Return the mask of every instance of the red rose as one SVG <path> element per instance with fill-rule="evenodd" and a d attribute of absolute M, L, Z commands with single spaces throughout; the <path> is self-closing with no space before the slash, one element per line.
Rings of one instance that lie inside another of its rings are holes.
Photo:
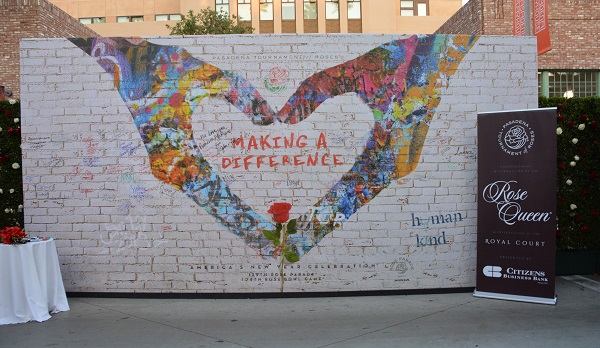
<path fill-rule="evenodd" d="M 7 115 L 5 116 L 11 116 L 12 114 L 12 110 L 6 110 L 5 114 Z"/>
<path fill-rule="evenodd" d="M 558 167 L 560 168 L 558 169 L 564 169 L 565 168 L 565 164 L 564 163 L 560 163 Z"/>
<path fill-rule="evenodd" d="M 276 202 L 278 203 L 273 203 L 271 207 L 269 208 L 268 213 L 272 215 L 273 216 L 273 220 L 278 223 L 284 223 L 288 221 L 289 219 L 289 210 L 290 212 L 292 206 L 290 203 L 284 202 Z"/>
<path fill-rule="evenodd" d="M 557 104 L 557 110 L 561 110 L 564 106 L 563 104 Z"/>
<path fill-rule="evenodd" d="M 581 116 L 581 121 L 583 121 L 583 122 L 587 121 L 588 117 L 586 115 L 582 115 L 584 116 Z"/>
<path fill-rule="evenodd" d="M 579 153 L 583 154 L 585 151 L 585 147 L 579 147 L 578 150 Z"/>
<path fill-rule="evenodd" d="M 575 221 L 579 222 L 580 220 L 581 222 L 582 217 L 580 215 L 576 215 L 575 217 Z"/>
<path fill-rule="evenodd" d="M 592 170 L 590 174 L 591 179 L 592 178 L 596 178 L 598 176 L 598 172 L 596 170 Z"/>
<path fill-rule="evenodd" d="M 571 122 L 570 120 L 568 124 L 571 126 L 574 126 L 575 124 L 575 123 L 572 119 Z"/>
<path fill-rule="evenodd" d="M 0 231 L 0 240 L 1 238 L 3 244 L 9 244 L 22 243 L 22 239 L 27 237 L 27 235 L 20 227 L 16 226 L 14 227 L 7 227 L 1 230 Z"/>
<path fill-rule="evenodd" d="M 565 119 L 566 118 L 562 115 L 558 115 L 558 120 L 559 122 L 563 122 Z"/>
<path fill-rule="evenodd" d="M 592 210 L 591 213 L 592 216 L 598 216 L 598 210 Z"/>
<path fill-rule="evenodd" d="M 590 124 L 591 127 L 596 127 L 597 126 L 597 122 L 596 121 L 592 121 Z"/>
<path fill-rule="evenodd" d="M 589 227 L 586 225 L 585 225 L 579 229 L 579 232 L 585 232 L 589 230 Z"/>
<path fill-rule="evenodd" d="M 588 191 L 585 189 L 584 188 L 581 192 L 582 195 L 584 196 L 588 194 Z"/>

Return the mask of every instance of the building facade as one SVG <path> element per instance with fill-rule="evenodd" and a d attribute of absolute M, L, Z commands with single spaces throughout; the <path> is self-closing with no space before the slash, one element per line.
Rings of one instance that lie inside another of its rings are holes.
<path fill-rule="evenodd" d="M 144 36 L 168 35 L 169 31 L 164 24 L 173 25 L 180 18 L 180 14 L 186 14 L 190 10 L 197 12 L 205 8 L 215 9 L 235 16 L 241 21 L 255 28 L 255 33 L 432 33 L 439 27 L 462 6 L 463 0 L 289 0 L 181 0 L 177 1 L 165 0 L 147 0 L 131 2 L 112 0 L 89 1 L 85 0 L 49 0 L 54 4 L 104 37 L 129 35 Z"/>
<path fill-rule="evenodd" d="M 100 35 L 82 24 L 59 8 L 44 0 L 0 0 L 0 86 L 4 86 L 6 91 L 10 91 L 10 98 L 19 98 L 21 93 L 20 88 L 20 69 L 19 40 L 25 38 L 85 37 L 96 36 Z M 37 64 L 42 68 L 46 59 L 52 59 L 52 57 L 39 57 Z"/>
<path fill-rule="evenodd" d="M 600 0 L 548 0 L 548 17 L 552 49 L 548 52 L 538 56 L 538 90 L 540 95 L 551 97 L 577 97 L 600 96 L 600 67 L 599 44 L 596 39 L 600 33 Z M 435 33 L 465 33 L 487 35 L 513 35 L 513 0 L 471 0 L 441 27 Z"/>

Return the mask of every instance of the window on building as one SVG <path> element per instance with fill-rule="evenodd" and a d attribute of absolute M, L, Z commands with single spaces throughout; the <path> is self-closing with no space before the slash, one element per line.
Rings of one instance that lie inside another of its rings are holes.
<path fill-rule="evenodd" d="M 117 23 L 132 22 L 142 22 L 144 21 L 144 17 L 142 16 L 117 16 Z"/>
<path fill-rule="evenodd" d="M 241 21 L 251 21 L 252 17 L 251 12 L 251 0 L 238 0 L 238 19 Z"/>
<path fill-rule="evenodd" d="M 429 16 L 429 0 L 400 0 L 400 12 L 401 16 Z"/>
<path fill-rule="evenodd" d="M 215 8 L 216 12 L 223 12 L 227 14 L 228 17 L 230 13 L 229 6 L 229 0 L 216 0 L 215 3 Z"/>
<path fill-rule="evenodd" d="M 179 14 L 168 14 L 164 15 L 155 15 L 155 21 L 160 21 L 177 20 L 181 20 L 181 15 Z"/>
<path fill-rule="evenodd" d="M 81 18 L 79 19 L 80 23 L 85 24 L 91 24 L 102 23 L 106 23 L 106 18 L 104 17 L 94 17 L 90 18 Z"/>
<path fill-rule="evenodd" d="M 348 0 L 348 19 L 360 19 L 361 17 L 361 4 L 360 0 Z"/>
<path fill-rule="evenodd" d="M 282 20 L 295 20 L 295 0 L 282 0 L 281 7 L 282 5 Z"/>
<path fill-rule="evenodd" d="M 325 10 L 326 14 L 326 19 L 339 19 L 339 1 L 337 0 L 326 0 L 325 5 L 326 5 Z"/>
<path fill-rule="evenodd" d="M 260 0 L 260 20 L 273 20 L 274 17 L 273 12 L 273 0 Z"/>
<path fill-rule="evenodd" d="M 317 19 L 318 14 L 317 9 L 317 1 L 315 0 L 304 0 L 304 19 Z"/>
<path fill-rule="evenodd" d="M 600 70 L 596 71 L 581 71 L 574 70 L 570 71 L 542 71 L 538 72 L 538 87 L 539 95 L 550 97 L 583 97 L 600 96 L 600 91 L 598 87 L 600 83 Z"/>

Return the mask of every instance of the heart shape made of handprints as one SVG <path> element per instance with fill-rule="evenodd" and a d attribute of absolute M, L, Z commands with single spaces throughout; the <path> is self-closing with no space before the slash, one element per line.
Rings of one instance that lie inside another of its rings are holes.
<path fill-rule="evenodd" d="M 258 250 L 261 256 L 274 255 L 279 251 L 260 233 L 264 229 L 272 229 L 273 223 L 257 213 L 234 193 L 204 156 L 193 136 L 192 116 L 197 106 L 205 97 L 222 98 L 245 114 L 253 124 L 265 126 L 279 121 L 293 126 L 308 118 L 326 100 L 352 92 L 372 111 L 374 122 L 363 149 L 352 166 L 307 213 L 298 218 L 299 233 L 291 236 L 290 242 L 300 256 L 310 250 L 342 220 L 347 219 L 395 180 L 404 177 L 416 168 L 430 123 L 440 101 L 439 88 L 446 86 L 451 75 L 455 73 L 461 61 L 477 40 L 478 36 L 460 35 L 414 35 L 383 44 L 354 59 L 316 73 L 302 82 L 279 112 L 275 112 L 252 84 L 239 74 L 221 69 L 196 58 L 181 47 L 155 44 L 139 38 L 78 38 L 70 40 L 94 59 L 107 72 L 113 75 L 115 86 L 128 107 L 149 155 L 151 170 L 156 178 L 179 189 L 227 228 L 245 240 L 246 244 Z"/>

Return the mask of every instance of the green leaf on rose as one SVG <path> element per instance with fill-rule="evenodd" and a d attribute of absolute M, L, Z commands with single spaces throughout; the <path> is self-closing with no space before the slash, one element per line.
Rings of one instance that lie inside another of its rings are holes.
<path fill-rule="evenodd" d="M 289 251 L 284 253 L 284 256 L 287 261 L 291 263 L 294 263 L 299 261 L 299 256 L 297 252 L 293 251 Z"/>
<path fill-rule="evenodd" d="M 296 234 L 297 232 L 296 227 L 297 219 L 291 219 L 287 224 L 287 234 Z"/>
<path fill-rule="evenodd" d="M 276 231 L 268 230 L 263 230 L 262 232 L 266 239 L 267 239 L 274 242 L 276 241 L 278 245 L 279 244 L 280 236 L 280 231 L 274 230 Z"/>

